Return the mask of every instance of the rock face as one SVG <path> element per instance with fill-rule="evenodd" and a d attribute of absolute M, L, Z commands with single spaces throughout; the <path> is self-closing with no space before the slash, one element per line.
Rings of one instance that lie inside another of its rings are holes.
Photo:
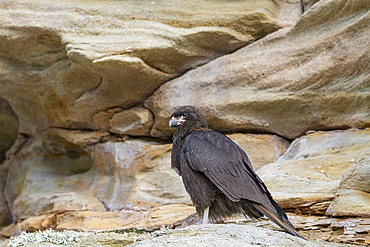
<path fill-rule="evenodd" d="M 293 142 L 285 153 L 276 162 L 263 167 L 257 171 L 270 190 L 275 200 L 283 207 L 316 214 L 321 214 L 326 213 L 331 215 L 350 216 L 364 216 L 368 217 L 370 212 L 370 198 L 368 193 L 369 185 L 368 181 L 369 175 L 368 157 L 370 153 L 369 145 L 370 141 L 370 129 L 360 130 L 352 130 L 343 131 L 319 132 L 312 133 L 297 139 Z"/>
<path fill-rule="evenodd" d="M 252 226 L 245 226 L 229 224 L 230 225 L 210 225 L 192 226 L 182 229 L 170 231 L 164 231 L 147 239 L 142 240 L 130 245 L 131 247 L 138 246 L 208 246 L 258 246 L 256 245 L 269 246 L 320 246 L 305 240 L 291 236 L 285 233 L 263 229 Z"/>
<path fill-rule="evenodd" d="M 292 4 L 290 12 L 297 12 L 292 18 L 280 17 L 280 7 L 269 0 L 263 1 L 256 4 L 252 1 L 231 5 L 238 11 L 231 14 L 222 11 L 222 5 L 215 7 L 211 4 L 201 7 L 209 13 L 221 10 L 217 15 L 205 15 L 197 5 L 179 2 L 175 4 L 171 1 L 142 3 L 143 10 L 139 10 L 136 2 L 117 3 L 113 1 L 88 3 L 64 0 L 57 3 L 50 3 L 46 1 L 6 1 L 1 3 L 0 21 L 2 24 L 0 32 L 0 42 L 2 89 L 0 94 L 12 107 L 20 119 L 20 132 L 36 135 L 39 130 L 54 126 L 72 128 L 82 128 L 97 129 L 92 119 L 96 113 L 117 107 L 125 109 L 141 103 L 160 85 L 187 70 L 205 63 L 214 58 L 233 51 L 253 40 L 291 24 L 291 20 L 298 17 L 298 6 Z M 182 5 L 183 16 L 191 16 L 179 23 L 177 12 Z M 211 24 L 223 23 L 215 27 Z M 11 93 L 17 91 L 17 96 Z"/>
<path fill-rule="evenodd" d="M 135 107 L 137 108 L 132 108 L 128 110 L 123 111 L 116 114 L 110 119 L 109 123 L 111 127 L 110 130 L 111 132 L 119 134 L 138 135 L 145 136 L 143 135 L 149 136 L 151 127 L 153 123 L 153 118 L 151 112 L 145 108 L 141 107 Z"/>
<path fill-rule="evenodd" d="M 12 146 L 14 142 L 17 138 L 18 128 L 18 121 L 17 117 L 7 101 L 0 97 L 0 163 L 1 161 L 2 163 L 5 158 L 5 154 L 8 149 Z"/>
<path fill-rule="evenodd" d="M 247 154 L 255 171 L 261 167 L 267 164 L 275 162 L 281 155 L 285 153 L 289 145 L 289 142 L 282 138 L 274 135 L 269 135 L 241 134 L 240 133 L 236 134 L 228 135 L 228 137 L 241 147 Z"/>
<path fill-rule="evenodd" d="M 170 169 L 171 135 L 173 130 L 168 129 L 169 116 L 176 107 L 186 104 L 197 105 L 205 115 L 210 127 L 226 134 L 243 148 L 277 201 L 288 211 L 311 215 L 332 233 L 326 240 L 362 244 L 369 241 L 360 234 L 368 234 L 367 227 L 351 231 L 353 220 L 366 221 L 369 216 L 369 155 L 370 97 L 369 0 L 304 0 L 304 15 L 299 1 L 248 0 L 244 1 L 90 1 L 62 0 L 57 2 L 29 0 L 4 0 L 0 5 L 0 234 L 7 237 L 23 230 L 49 229 L 100 230 L 123 228 L 159 229 L 164 226 L 171 228 L 184 224 L 183 219 L 195 212 L 179 176 Z M 296 224 L 312 239 L 323 236 L 312 232 L 320 226 L 300 217 Z M 321 221 L 323 215 L 345 217 L 341 227 Z M 268 234 L 261 233 L 268 243 Z M 306 134 L 307 130 L 322 131 Z"/>
<path fill-rule="evenodd" d="M 162 86 L 143 104 L 155 114 L 155 120 L 152 132 L 152 136 L 165 137 L 169 135 L 166 124 L 167 117 L 173 110 L 182 105 L 191 104 L 200 108 L 208 121 L 211 128 L 223 131 L 240 130 L 266 131 L 276 133 L 289 139 L 294 139 L 309 130 L 330 129 L 353 127 L 363 128 L 370 125 L 369 106 L 369 72 L 361 68 L 370 68 L 369 51 L 365 47 L 370 37 L 367 25 L 369 18 L 369 1 L 351 0 L 322 1 L 305 14 L 292 29 L 283 29 L 230 55 L 224 56 L 167 83 Z M 322 19 L 323 13 L 331 18 Z"/>
<path fill-rule="evenodd" d="M 355 216 L 370 217 L 370 183 L 369 179 L 370 175 L 370 156 L 368 155 L 364 157 L 359 159 L 349 167 L 343 176 L 340 183 L 339 190 L 336 197 L 333 202 L 329 207 L 326 213 L 333 216 Z"/>

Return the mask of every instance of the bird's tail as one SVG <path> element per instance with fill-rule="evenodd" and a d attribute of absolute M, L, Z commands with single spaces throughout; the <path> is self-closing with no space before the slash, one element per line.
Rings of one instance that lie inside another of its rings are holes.
<path fill-rule="evenodd" d="M 253 206 L 260 212 L 269 218 L 269 219 L 282 228 L 288 233 L 294 236 L 300 237 L 301 238 L 307 240 L 307 239 L 302 236 L 296 231 L 291 223 L 286 219 L 281 219 L 273 213 L 267 209 L 263 206 L 259 204 L 253 203 Z"/>

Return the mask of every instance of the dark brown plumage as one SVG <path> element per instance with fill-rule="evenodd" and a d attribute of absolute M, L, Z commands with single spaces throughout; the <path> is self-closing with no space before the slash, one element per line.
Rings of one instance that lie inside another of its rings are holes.
<path fill-rule="evenodd" d="M 208 215 L 215 220 L 236 214 L 242 214 L 247 215 L 253 218 L 259 218 L 265 215 L 291 235 L 304 238 L 296 232 L 293 226 L 289 221 L 285 213 L 281 208 L 273 199 L 263 182 L 254 171 L 246 154 L 240 147 L 227 137 L 219 133 L 208 128 L 207 124 L 205 119 L 198 109 L 192 106 L 182 106 L 173 113 L 169 122 L 169 126 L 177 128 L 173 136 L 173 146 L 171 156 L 171 166 L 182 178 L 186 189 L 190 196 L 198 214 L 203 217 L 203 223 L 208 223 Z"/>

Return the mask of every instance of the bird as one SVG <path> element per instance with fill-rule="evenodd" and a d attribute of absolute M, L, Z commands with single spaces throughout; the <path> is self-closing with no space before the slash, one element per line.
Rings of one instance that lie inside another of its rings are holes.
<path fill-rule="evenodd" d="M 175 170 L 182 178 L 184 186 L 192 201 L 198 214 L 202 220 L 202 224 L 208 224 L 210 218 L 215 221 L 237 214 L 241 214 L 254 218 L 258 218 L 266 216 L 289 234 L 305 239 L 294 228 L 284 211 L 273 199 L 265 184 L 254 171 L 250 161 L 246 153 L 239 146 L 226 136 L 214 130 L 208 128 L 207 122 L 198 108 L 190 105 L 186 105 L 178 108 L 173 112 L 169 121 L 169 128 L 175 127 L 176 129 L 173 135 L 173 144 L 171 152 L 171 168 Z"/>

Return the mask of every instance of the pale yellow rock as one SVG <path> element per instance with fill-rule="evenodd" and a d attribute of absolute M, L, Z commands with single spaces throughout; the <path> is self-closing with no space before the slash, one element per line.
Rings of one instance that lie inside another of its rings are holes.
<path fill-rule="evenodd" d="M 161 205 L 171 203 L 190 203 L 190 199 L 185 190 L 181 179 L 170 167 L 170 156 L 171 144 L 162 144 L 140 140 L 128 140 L 124 142 L 108 142 L 96 145 L 91 154 L 94 160 L 95 164 L 93 171 L 93 182 L 91 185 L 91 190 L 105 205 L 109 210 L 117 210 L 127 203 L 134 201 L 139 201 Z"/>
<path fill-rule="evenodd" d="M 12 223 L 7 226 L 3 228 L 2 228 L 0 232 L 1 236 L 8 237 L 14 236 L 19 234 L 21 232 L 17 225 Z"/>
<path fill-rule="evenodd" d="M 118 113 L 122 111 L 122 109 L 120 108 L 115 108 L 104 111 L 99 112 L 93 116 L 93 122 L 96 127 L 103 130 L 108 131 L 109 131 L 111 127 L 109 123 L 110 119 L 111 120 L 115 113 Z"/>
<path fill-rule="evenodd" d="M 36 134 L 38 130 L 51 126 L 93 129 L 97 127 L 91 119 L 96 113 L 115 107 L 129 108 L 143 101 L 161 84 L 191 68 L 207 62 L 212 59 L 235 50 L 253 40 L 259 31 L 263 31 L 263 35 L 276 30 L 287 24 L 278 21 L 278 10 L 271 1 L 267 0 L 260 4 L 248 3 L 234 4 L 237 12 L 230 14 L 221 7 L 208 6 L 208 12 L 221 11 L 222 16 L 218 15 L 205 16 L 208 22 L 193 13 L 200 10 L 191 3 L 178 3 L 187 7 L 183 14 L 193 16 L 189 19 L 174 17 L 179 13 L 170 1 L 152 6 L 162 9 L 158 12 L 153 12 L 145 6 L 144 10 L 137 11 L 137 3 L 129 2 L 89 2 L 67 1 L 52 3 L 45 1 L 18 1 L 11 4 L 3 3 L 0 12 L 0 51 L 4 59 L 0 65 L 0 73 L 4 88 L 0 93 L 10 104 L 19 117 L 20 129 L 23 133 Z M 27 8 L 28 12 L 17 12 L 17 10 Z M 23 73 L 12 73 L 20 68 Z M 225 24 L 212 26 L 220 21 Z M 24 67 L 17 68 L 16 63 Z M 248 11 L 240 11 L 240 7 Z M 37 71 L 32 68 L 42 68 Z M 239 20 L 236 25 L 235 19 Z"/>
<path fill-rule="evenodd" d="M 0 80 L 2 87 L 0 94 L 13 108 L 19 118 L 20 132 L 34 135 L 50 126 L 77 129 L 94 129 L 106 127 L 94 122 L 92 118 L 96 114 L 114 108 L 126 109 L 142 103 L 158 87 L 170 79 L 211 60 L 234 51 L 251 42 L 283 27 L 292 25 L 299 18 L 299 2 L 275 2 L 270 0 L 233 2 L 218 1 L 217 3 L 199 1 L 140 1 L 83 1 L 63 0 L 58 2 L 23 0 L 15 2 L 6 0 L 0 3 L 0 52 L 2 59 L 0 63 Z"/>
<path fill-rule="evenodd" d="M 249 158 L 254 169 L 257 170 L 263 166 L 274 162 L 285 152 L 289 145 L 289 142 L 282 138 L 274 135 L 262 134 L 242 134 L 238 133 L 236 134 L 226 135 L 237 144 L 245 151 Z"/>
<path fill-rule="evenodd" d="M 94 212 L 90 211 L 68 212 L 57 215 L 56 219 L 58 223 L 56 229 L 61 230 L 65 229 L 83 231 L 102 230 L 129 229 L 133 228 L 153 230 L 162 228 L 164 226 L 170 227 L 174 222 L 184 218 L 190 214 L 195 212 L 194 208 L 190 206 L 175 204 L 156 207 L 152 207 L 148 204 L 146 210 L 122 210 L 119 212 Z"/>
<path fill-rule="evenodd" d="M 370 142 L 370 129 L 360 130 L 351 129 L 343 131 L 319 132 L 312 133 L 297 139 L 293 142 L 284 155 L 279 158 L 277 162 L 265 166 L 256 171 L 267 186 L 275 200 L 284 208 L 301 208 L 302 212 L 324 214 L 328 207 L 332 203 L 333 199 L 339 196 L 339 199 L 334 200 L 334 206 L 341 197 L 342 189 L 354 183 L 352 189 L 360 189 L 369 179 L 367 166 L 354 166 L 361 169 L 351 169 L 347 173 L 347 169 L 352 165 L 370 154 L 369 144 Z M 350 208 L 348 202 L 352 200 L 343 198 L 346 202 L 346 215 L 358 215 L 358 206 L 356 201 L 353 201 L 353 208 Z M 360 193 L 359 198 L 364 205 L 359 207 L 370 208 L 369 200 Z M 336 209 L 331 209 L 333 216 Z M 362 171 L 360 175 L 354 171 Z M 354 198 L 356 193 L 350 197 Z"/>
<path fill-rule="evenodd" d="M 309 130 L 332 129 L 353 127 L 362 128 L 370 126 L 370 107 L 369 74 L 367 69 L 370 65 L 368 44 L 370 35 L 368 25 L 370 17 L 369 8 L 369 0 L 342 0 L 338 1 L 319 1 L 314 7 L 304 14 L 295 27 L 280 30 L 227 56 L 223 56 L 162 85 L 143 105 L 153 112 L 155 120 L 151 134 L 163 138 L 171 136 L 167 125 L 169 117 L 175 109 L 182 105 L 190 104 L 200 108 L 211 128 L 221 131 L 265 131 L 278 134 L 288 139 L 297 138 Z"/>
<path fill-rule="evenodd" d="M 333 202 L 328 209 L 326 213 L 333 216 L 351 216 L 366 217 L 370 217 L 370 155 L 359 160 L 350 166 L 345 173 L 340 183 L 340 189 L 336 197 Z"/>
<path fill-rule="evenodd" d="M 342 217 L 349 216 L 360 217 L 364 217 L 369 218 L 370 214 L 370 198 L 369 193 L 364 192 L 359 190 L 347 190 L 343 191 L 340 191 L 337 196 L 330 205 L 326 212 L 327 215 Z"/>
<path fill-rule="evenodd" d="M 153 123 L 153 117 L 150 111 L 143 107 L 135 107 L 115 114 L 109 121 L 110 127 L 110 131 L 114 133 L 121 134 L 125 134 L 137 136 L 149 136 L 151 127 Z"/>
<path fill-rule="evenodd" d="M 17 225 L 21 232 L 22 231 L 33 232 L 37 230 L 44 229 L 51 229 L 55 227 L 55 215 L 53 214 L 47 215 L 49 214 L 44 214 L 42 215 L 30 217 L 18 223 Z"/>
<path fill-rule="evenodd" d="M 78 145 L 67 142 L 62 138 L 48 139 L 48 135 L 55 137 L 59 136 L 46 131 L 36 138 L 28 138 L 12 159 L 5 162 L 8 167 L 8 179 L 4 191 L 5 197 L 13 220 L 24 219 L 33 216 L 67 210 L 95 210 L 100 211 L 105 210 L 104 205 L 93 195 L 89 189 L 91 183 L 92 177 L 89 172 L 93 166 L 93 160 Z"/>

